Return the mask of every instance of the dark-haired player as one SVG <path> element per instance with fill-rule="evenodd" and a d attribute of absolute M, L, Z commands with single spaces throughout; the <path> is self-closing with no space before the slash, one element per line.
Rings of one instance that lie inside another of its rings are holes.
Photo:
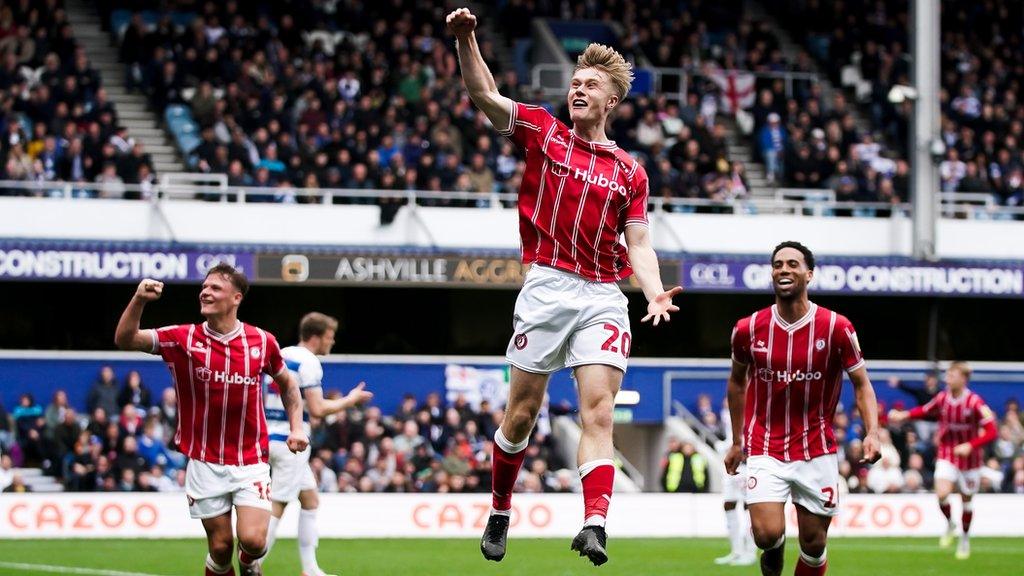
<path fill-rule="evenodd" d="M 200 311 L 206 322 L 140 330 L 141 315 L 146 304 L 162 297 L 163 283 L 148 279 L 142 281 L 118 322 L 115 339 L 118 348 L 159 354 L 169 366 L 179 402 L 179 416 L 174 443 L 189 458 L 185 489 L 191 516 L 201 520 L 207 533 L 208 548 L 205 575 L 234 575 L 232 560 L 234 537 L 231 521 L 232 506 L 237 513 L 238 557 L 241 576 L 262 574 L 258 561 L 265 553 L 271 501 L 268 435 L 262 400 L 262 374 L 271 375 L 279 387 L 290 426 L 287 443 L 290 450 L 301 453 L 309 444 L 302 422 L 302 406 L 298 386 L 284 362 L 275 336 L 259 328 L 239 321 L 236 313 L 249 287 L 245 275 L 226 264 L 219 264 L 208 272 L 199 295 Z"/>
<path fill-rule="evenodd" d="M 797 242 L 783 242 L 770 255 L 776 304 L 737 321 L 732 334 L 732 368 L 728 385 L 729 408 L 732 420 L 733 444 L 724 460 L 728 473 L 733 474 L 746 457 L 748 479 L 746 495 L 755 543 L 763 551 L 760 562 L 762 574 L 776 576 L 783 570 L 785 535 L 784 504 L 791 497 L 797 511 L 800 553 L 795 576 L 809 576 L 826 574 L 826 543 L 829 524 L 838 511 L 839 478 L 833 422 L 845 372 L 853 382 L 857 404 L 865 424 L 864 455 L 866 461 L 878 460 L 877 405 L 874 390 L 868 377 L 856 333 L 848 318 L 810 302 L 806 289 L 814 274 L 814 256 L 808 248 Z"/>

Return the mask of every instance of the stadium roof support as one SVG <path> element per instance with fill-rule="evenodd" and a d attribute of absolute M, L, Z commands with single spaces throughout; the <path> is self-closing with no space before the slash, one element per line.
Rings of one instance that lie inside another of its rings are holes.
<path fill-rule="evenodd" d="M 911 152 L 913 208 L 913 253 L 916 258 L 931 260 L 936 259 L 936 239 L 939 183 L 938 164 L 945 153 L 940 135 L 939 100 L 940 48 L 940 0 L 912 0 L 912 9 L 913 65 L 912 78 L 917 97 L 914 103 L 910 148 Z"/>

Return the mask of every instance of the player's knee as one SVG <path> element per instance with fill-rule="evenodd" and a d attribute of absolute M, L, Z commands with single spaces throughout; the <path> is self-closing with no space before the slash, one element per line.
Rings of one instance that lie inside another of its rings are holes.
<path fill-rule="evenodd" d="M 317 492 L 313 490 L 309 490 L 300 492 L 299 499 L 301 508 L 304 510 L 314 510 L 318 508 L 319 504 L 319 500 Z"/>
<path fill-rule="evenodd" d="M 826 547 L 827 538 L 825 532 L 817 532 L 810 534 L 800 534 L 800 546 L 802 551 L 809 556 L 816 557 L 820 557 Z"/>
<path fill-rule="evenodd" d="M 509 428 L 517 439 L 525 437 L 529 434 L 532 428 L 540 408 L 526 405 L 520 406 L 506 414 L 506 418 Z M 510 437 L 509 441 L 518 441 Z"/>
<path fill-rule="evenodd" d="M 774 547 L 783 536 L 785 528 L 783 524 L 757 522 L 756 518 L 752 518 L 751 529 L 755 544 L 759 549 L 766 550 Z"/>
<path fill-rule="evenodd" d="M 601 402 L 584 411 L 582 415 L 582 420 L 584 431 L 597 430 L 604 430 L 611 431 L 613 424 L 613 404 L 610 402 Z"/>
<path fill-rule="evenodd" d="M 231 538 L 217 537 L 212 537 L 208 543 L 210 555 L 219 563 L 224 563 L 230 559 L 233 551 L 233 543 Z"/>
<path fill-rule="evenodd" d="M 254 530 L 244 534 L 239 534 L 239 546 L 251 554 L 256 555 L 261 553 L 266 549 L 267 541 L 267 534 L 265 530 Z"/>

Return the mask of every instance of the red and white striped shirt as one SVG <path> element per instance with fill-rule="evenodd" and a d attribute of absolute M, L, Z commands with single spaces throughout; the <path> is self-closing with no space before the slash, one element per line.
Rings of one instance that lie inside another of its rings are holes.
<path fill-rule="evenodd" d="M 512 109 L 509 127 L 500 132 L 525 151 L 526 167 L 519 191 L 519 211 L 522 258 L 524 263 L 538 263 L 568 271 L 592 281 L 611 282 L 629 277 L 632 272 L 626 249 L 618 240 L 628 224 L 647 225 L 648 179 L 645 171 L 634 158 L 613 143 L 594 143 L 583 139 L 541 107 L 515 103 Z"/>
<path fill-rule="evenodd" d="M 782 319 L 773 305 L 737 322 L 732 335 L 732 359 L 748 366 L 744 431 L 745 448 L 749 456 L 767 455 L 782 461 L 808 460 L 837 451 L 832 421 L 840 396 L 844 372 L 851 372 L 865 365 L 854 328 L 844 316 L 811 303 L 808 314 L 792 324 Z"/>
<path fill-rule="evenodd" d="M 909 410 L 909 417 L 913 419 L 927 418 L 938 419 L 939 427 L 937 436 L 938 450 L 937 458 L 951 463 L 961 470 L 971 470 L 981 467 L 983 457 L 981 447 L 996 438 L 997 434 L 994 414 L 981 397 L 969 389 L 964 389 L 959 397 L 955 398 L 946 390 L 940 392 L 927 403 Z M 956 446 L 963 443 L 970 443 L 974 448 L 968 457 L 956 456 L 953 451 Z M 986 434 L 979 434 L 979 430 L 984 427 Z"/>
<path fill-rule="evenodd" d="M 238 326 L 229 334 L 220 334 L 210 329 L 207 323 L 169 326 L 153 330 L 154 354 L 159 354 L 167 363 L 176 389 L 179 412 L 175 441 L 180 451 L 192 459 L 223 465 L 247 465 L 266 462 L 268 454 L 268 438 L 262 398 L 262 374 L 277 375 L 286 368 L 276 338 L 260 328 L 239 322 Z"/>

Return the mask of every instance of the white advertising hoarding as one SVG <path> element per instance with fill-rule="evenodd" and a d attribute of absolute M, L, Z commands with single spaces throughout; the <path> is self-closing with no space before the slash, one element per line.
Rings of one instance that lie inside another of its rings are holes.
<path fill-rule="evenodd" d="M 0 497 L 0 538 L 139 538 L 203 537 L 201 522 L 190 520 L 184 494 L 65 493 L 61 494 L 5 494 Z M 319 525 L 322 538 L 462 537 L 477 539 L 484 528 L 489 506 L 489 495 L 400 494 L 321 494 Z M 720 495 L 621 494 L 613 497 L 608 526 L 616 537 L 724 537 L 726 532 Z M 844 495 L 840 502 L 841 512 L 829 531 L 832 536 L 937 536 L 946 525 L 931 494 L 912 495 Z M 511 536 L 516 537 L 572 537 L 582 524 L 582 497 L 577 494 L 515 495 Z M 983 495 L 976 497 L 972 534 L 980 536 L 1024 536 L 1024 495 Z M 281 537 L 295 537 L 297 506 L 290 506 L 280 527 Z M 795 511 L 787 506 L 788 531 L 796 533 Z M 959 514 L 954 497 L 954 514 Z"/>

